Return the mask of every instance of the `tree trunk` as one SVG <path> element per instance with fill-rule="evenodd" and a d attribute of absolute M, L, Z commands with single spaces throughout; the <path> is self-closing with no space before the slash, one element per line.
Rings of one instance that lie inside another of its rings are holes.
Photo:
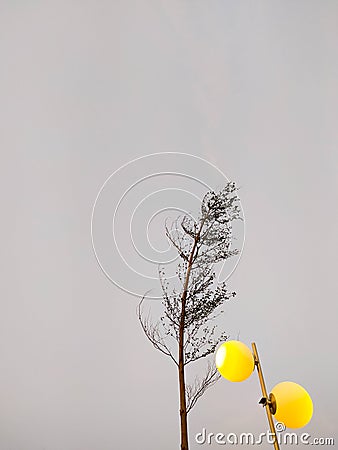
<path fill-rule="evenodd" d="M 184 367 L 179 367 L 179 383 L 180 405 L 180 418 L 181 440 L 181 450 L 188 450 L 188 433 L 187 418 L 186 401 L 185 386 L 184 371 Z"/>
<path fill-rule="evenodd" d="M 191 268 L 192 260 L 196 244 L 196 241 L 191 254 L 187 270 L 185 283 L 183 292 L 181 300 L 182 304 L 181 309 L 181 314 L 179 331 L 178 354 L 178 360 L 179 388 L 180 410 L 180 417 L 181 439 L 181 450 L 188 450 L 188 436 L 187 417 L 186 400 L 185 377 L 184 345 L 185 312 L 186 299 L 189 279 Z"/>
<path fill-rule="evenodd" d="M 178 367 L 179 383 L 179 391 L 180 413 L 180 418 L 181 440 L 181 450 L 188 450 L 188 434 L 187 417 L 186 398 L 185 381 L 184 358 L 184 322 L 182 322 L 180 327 L 179 342 L 179 363 Z M 182 309 L 184 312 L 185 306 L 185 296 L 183 296 L 182 301 Z"/>
<path fill-rule="evenodd" d="M 180 413 L 181 443 L 181 450 L 188 450 L 189 447 L 188 442 L 187 410 L 186 405 L 185 373 L 184 348 L 185 313 L 187 293 L 188 293 L 189 278 L 198 242 L 200 238 L 200 234 L 206 219 L 205 217 L 201 223 L 199 230 L 195 237 L 193 246 L 189 258 L 184 287 L 181 300 L 182 304 L 179 331 L 178 353 L 179 365 L 178 363 L 179 385 Z"/>

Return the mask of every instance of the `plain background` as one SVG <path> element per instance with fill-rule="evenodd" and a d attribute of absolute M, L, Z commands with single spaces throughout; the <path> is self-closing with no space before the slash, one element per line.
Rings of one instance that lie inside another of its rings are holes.
<path fill-rule="evenodd" d="M 237 293 L 237 300 L 227 305 L 223 326 L 235 339 L 239 330 L 243 342 L 257 341 L 268 386 L 287 379 L 304 385 L 313 397 L 316 413 L 305 430 L 313 437 L 335 437 L 337 422 L 337 153 L 338 3 L 332 0 L 262 1 L 141 1 L 0 1 L 1 177 L 2 220 L 0 322 L 0 450 L 46 450 L 179 449 L 177 381 L 174 366 L 145 340 L 135 316 L 136 299 L 110 284 L 99 269 L 91 247 L 90 218 L 95 197 L 104 180 L 124 163 L 151 152 L 180 151 L 203 157 L 213 163 L 241 186 L 241 197 L 246 217 L 246 244 L 241 262 L 228 283 Z M 243 383 L 231 384 L 221 380 L 198 404 L 190 415 L 191 448 L 201 448 L 193 438 L 204 427 L 211 432 L 251 432 L 258 434 L 268 428 L 264 412 L 257 404 L 260 394 L 256 375 Z"/>

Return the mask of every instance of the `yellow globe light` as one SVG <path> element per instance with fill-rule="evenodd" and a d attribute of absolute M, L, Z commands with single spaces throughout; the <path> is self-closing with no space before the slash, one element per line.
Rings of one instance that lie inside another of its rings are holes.
<path fill-rule="evenodd" d="M 250 376 L 254 369 L 254 358 L 249 348 L 241 342 L 232 340 L 223 343 L 218 349 L 216 353 L 216 366 L 221 375 L 228 380 L 234 382 L 238 382 L 243 381 Z"/>
<path fill-rule="evenodd" d="M 298 384 L 293 382 L 281 382 L 274 387 L 271 392 L 274 398 L 276 405 L 275 417 L 279 422 L 283 422 L 286 427 L 291 428 L 300 428 L 306 425 L 311 419 L 313 412 L 313 404 L 310 396 L 304 388 Z"/>

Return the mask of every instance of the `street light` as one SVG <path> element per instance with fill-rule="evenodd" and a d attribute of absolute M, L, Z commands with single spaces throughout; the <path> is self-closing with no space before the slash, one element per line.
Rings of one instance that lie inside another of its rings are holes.
<path fill-rule="evenodd" d="M 220 374 L 229 381 L 236 382 L 243 381 L 249 377 L 256 367 L 263 396 L 259 403 L 265 407 L 270 428 L 274 441 L 273 443 L 275 450 L 279 450 L 279 446 L 274 423 L 272 415 L 287 427 L 292 428 L 300 428 L 306 425 L 311 419 L 313 411 L 313 406 L 311 398 L 305 389 L 297 383 L 289 382 L 283 382 L 276 385 L 268 396 L 256 345 L 252 342 L 252 352 L 246 345 L 239 341 L 228 341 L 221 344 L 216 353 L 216 366 Z"/>
<path fill-rule="evenodd" d="M 230 381 L 237 382 L 243 381 L 249 377 L 253 371 L 255 366 L 254 358 L 249 348 L 243 343 L 239 341 L 226 341 L 218 349 L 216 353 L 216 366 L 223 377 Z"/>
<path fill-rule="evenodd" d="M 286 427 L 293 428 L 300 428 L 306 425 L 311 419 L 313 412 L 313 404 L 310 396 L 303 387 L 296 383 L 287 381 L 278 384 L 271 390 L 271 396 L 273 396 L 278 407 L 275 413 L 275 417 L 279 422 L 283 422 Z"/>

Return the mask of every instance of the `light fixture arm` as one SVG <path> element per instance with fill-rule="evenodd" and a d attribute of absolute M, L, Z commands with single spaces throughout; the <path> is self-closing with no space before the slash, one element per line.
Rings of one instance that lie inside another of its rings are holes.
<path fill-rule="evenodd" d="M 267 415 L 271 433 L 272 433 L 275 442 L 273 442 L 275 450 L 280 450 L 277 438 L 276 432 L 272 415 L 276 410 L 276 406 L 274 398 L 271 394 L 268 396 L 263 375 L 261 366 L 257 350 L 256 344 L 252 342 L 252 349 L 254 357 L 255 366 L 257 369 L 259 379 L 263 397 L 259 403 L 263 404 L 266 410 Z"/>

